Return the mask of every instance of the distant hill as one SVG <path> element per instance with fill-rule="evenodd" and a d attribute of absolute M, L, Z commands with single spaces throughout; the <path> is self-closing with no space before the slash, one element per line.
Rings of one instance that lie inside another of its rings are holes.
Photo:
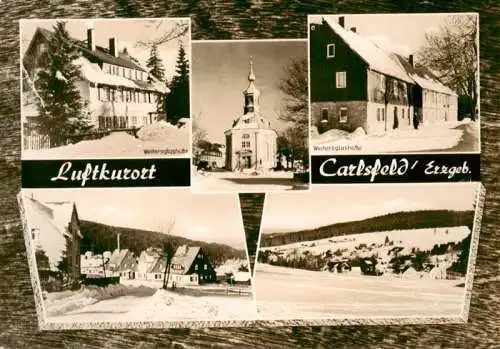
<path fill-rule="evenodd" d="M 332 224 L 313 229 L 296 231 L 283 233 L 279 232 L 262 235 L 260 245 L 264 247 L 277 246 L 305 241 L 309 241 L 327 238 L 342 235 L 356 234 L 380 231 L 385 231 L 411 229 L 431 228 L 459 226 L 467 226 L 472 230 L 474 215 L 474 211 L 430 210 L 421 210 L 423 211 L 400 212 L 374 217 L 362 220 Z"/>
<path fill-rule="evenodd" d="M 105 251 L 113 251 L 117 246 L 117 233 L 120 233 L 120 247 L 123 249 L 129 249 L 139 256 L 142 251 L 149 247 L 156 247 L 163 248 L 164 244 L 171 244 L 176 248 L 180 245 L 200 246 L 215 263 L 219 264 L 231 258 L 241 258 L 246 260 L 246 254 L 244 250 L 239 250 L 227 245 L 215 243 L 211 243 L 196 241 L 181 237 L 152 231 L 112 226 L 107 225 L 90 221 L 80 220 L 80 228 L 83 235 L 80 251 L 82 253 L 89 251 L 96 253 L 101 253 Z"/>

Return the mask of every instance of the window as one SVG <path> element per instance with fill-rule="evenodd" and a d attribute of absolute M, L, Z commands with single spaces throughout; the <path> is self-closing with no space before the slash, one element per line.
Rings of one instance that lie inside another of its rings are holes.
<path fill-rule="evenodd" d="M 242 137 L 243 139 L 247 139 L 251 137 L 250 136 L 249 134 L 243 134 Z"/>
<path fill-rule="evenodd" d="M 208 270 L 207 264 L 204 264 L 204 270 Z"/>
<path fill-rule="evenodd" d="M 405 111 L 406 110 L 402 109 L 402 119 L 406 118 L 405 117 Z"/>
<path fill-rule="evenodd" d="M 328 122 L 329 117 L 328 113 L 328 109 L 326 108 L 322 108 L 321 111 L 321 122 L 324 122 L 322 123 Z"/>
<path fill-rule="evenodd" d="M 331 58 L 335 57 L 335 44 L 328 44 L 327 47 L 327 58 Z"/>
<path fill-rule="evenodd" d="M 348 116 L 347 112 L 347 108 L 343 107 L 341 107 L 339 113 L 339 122 L 343 123 L 347 122 Z"/>
<path fill-rule="evenodd" d="M 106 101 L 110 101 L 111 97 L 111 92 L 109 87 L 105 87 L 105 99 Z"/>
<path fill-rule="evenodd" d="M 250 148 L 250 141 L 242 141 L 242 148 Z"/>
<path fill-rule="evenodd" d="M 376 117 L 377 121 L 381 121 L 380 113 L 381 109 L 379 108 L 377 108 L 377 113 Z"/>
<path fill-rule="evenodd" d="M 345 71 L 343 72 L 336 72 L 336 87 L 339 88 L 345 88 L 346 86 L 346 73 Z"/>
<path fill-rule="evenodd" d="M 46 52 L 48 47 L 46 43 L 40 43 L 39 46 L 39 53 L 41 54 Z"/>
<path fill-rule="evenodd" d="M 195 267 L 195 271 L 198 271 L 198 265 L 196 263 Z"/>

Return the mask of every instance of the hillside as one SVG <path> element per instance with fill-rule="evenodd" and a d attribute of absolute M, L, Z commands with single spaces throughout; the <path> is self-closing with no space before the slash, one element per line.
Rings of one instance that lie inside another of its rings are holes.
<path fill-rule="evenodd" d="M 232 258 L 247 259 L 244 249 L 239 250 L 224 244 L 201 242 L 177 236 L 151 231 L 120 227 L 112 226 L 89 221 L 80 220 L 80 228 L 83 235 L 80 251 L 82 253 L 89 251 L 96 253 L 101 253 L 105 251 L 113 251 L 117 246 L 117 233 L 120 233 L 120 244 L 121 248 L 126 248 L 134 252 L 138 257 L 143 250 L 149 247 L 162 247 L 166 244 L 171 244 L 176 248 L 180 245 L 185 244 L 193 246 L 200 246 L 214 262 L 218 264 Z"/>
<path fill-rule="evenodd" d="M 376 231 L 386 231 L 412 229 L 437 228 L 442 227 L 467 226 L 472 230 L 474 211 L 428 210 L 421 211 L 399 212 L 356 221 L 337 223 L 313 229 L 281 233 L 264 234 L 261 236 L 260 247 L 266 247 L 284 245 L 294 243 L 328 238 L 343 235 L 359 234 Z"/>

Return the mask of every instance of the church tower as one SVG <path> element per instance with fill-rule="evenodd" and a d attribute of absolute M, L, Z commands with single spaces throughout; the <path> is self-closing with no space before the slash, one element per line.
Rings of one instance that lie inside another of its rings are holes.
<path fill-rule="evenodd" d="M 244 99 L 244 114 L 252 113 L 259 114 L 259 102 L 260 92 L 257 88 L 255 84 L 256 79 L 253 68 L 253 60 L 250 56 L 250 69 L 248 77 L 249 84 L 247 88 L 243 91 Z"/>
<path fill-rule="evenodd" d="M 277 141 L 277 135 L 276 130 L 272 129 L 270 121 L 260 114 L 260 106 L 259 101 L 261 93 L 255 83 L 256 77 L 254 71 L 253 58 L 250 56 L 248 79 L 248 86 L 243 92 L 244 99 L 243 114 L 235 119 L 231 128 L 225 131 L 226 145 L 226 169 L 230 171 L 247 172 L 245 171 L 258 172 L 266 172 L 272 170 L 276 165 Z"/>

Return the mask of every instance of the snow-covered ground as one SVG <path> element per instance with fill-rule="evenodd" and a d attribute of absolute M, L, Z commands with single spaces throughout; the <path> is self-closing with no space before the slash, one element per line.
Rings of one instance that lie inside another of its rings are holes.
<path fill-rule="evenodd" d="M 230 172 L 199 172 L 193 167 L 192 183 L 191 185 L 192 191 L 199 193 L 214 192 L 264 192 L 275 191 L 298 190 L 308 189 L 307 185 L 302 184 L 293 180 L 293 172 L 279 171 L 272 171 L 255 175 L 250 173 Z"/>
<path fill-rule="evenodd" d="M 395 246 L 405 246 L 410 252 L 413 247 L 422 251 L 432 249 L 435 244 L 441 244 L 451 242 L 457 243 L 463 240 L 470 232 L 469 228 L 465 226 L 459 227 L 451 227 L 397 230 L 345 235 L 311 241 L 294 243 L 290 244 L 270 247 L 260 247 L 261 252 L 267 250 L 286 253 L 292 251 L 298 254 L 302 254 L 306 250 L 315 255 L 321 254 L 329 250 L 334 251 L 338 249 L 346 249 L 351 251 L 361 244 L 365 244 L 369 246 L 373 244 L 380 245 L 384 245 L 386 236 L 393 242 L 393 246 L 386 247 L 391 248 Z"/>
<path fill-rule="evenodd" d="M 360 127 L 351 133 L 337 129 L 333 129 L 320 134 L 316 132 L 311 132 L 312 154 L 318 155 L 322 155 L 342 153 L 391 153 L 400 152 L 423 151 L 445 150 L 457 146 L 462 139 L 465 132 L 469 132 L 473 134 L 478 134 L 479 127 L 478 122 L 473 122 L 468 119 L 461 122 L 452 122 L 436 124 L 421 124 L 417 130 L 413 128 L 391 130 L 384 134 L 368 136 Z M 471 144 L 470 151 L 473 151 L 475 145 Z"/>
<path fill-rule="evenodd" d="M 160 121 L 154 124 L 145 126 L 138 131 L 137 138 L 125 132 L 116 132 L 102 138 L 95 140 L 86 140 L 73 144 L 48 149 L 34 150 L 23 150 L 22 159 L 73 159 L 138 157 L 184 157 L 189 155 L 190 143 L 190 123 L 186 123 L 184 126 L 178 127 L 172 125 L 164 121 Z"/>
<path fill-rule="evenodd" d="M 252 298 L 247 296 L 204 296 L 198 297 L 183 295 L 159 288 L 152 296 L 135 296 L 127 295 L 99 301 L 80 293 L 74 293 L 68 297 L 62 297 L 57 301 L 45 302 L 47 316 L 46 320 L 50 322 L 87 322 L 152 321 L 215 320 L 252 319 L 256 317 L 256 309 Z M 57 302 L 58 311 L 54 310 Z"/>
<path fill-rule="evenodd" d="M 257 263 L 255 273 L 255 296 L 259 314 L 259 318 L 272 320 L 285 319 L 314 318 L 354 318 L 387 317 L 450 316 L 460 316 L 465 295 L 463 287 L 456 287 L 460 281 L 452 280 L 413 280 L 356 275 L 334 274 L 273 266 Z"/>

